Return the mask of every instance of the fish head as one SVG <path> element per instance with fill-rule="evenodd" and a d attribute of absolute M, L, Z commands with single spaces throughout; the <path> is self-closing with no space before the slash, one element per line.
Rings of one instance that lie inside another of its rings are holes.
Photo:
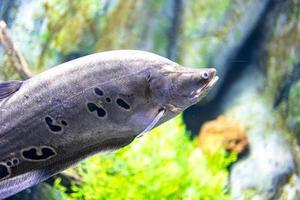
<path fill-rule="evenodd" d="M 177 65 L 175 66 L 167 66 L 162 68 L 162 73 L 154 73 L 151 81 L 150 86 L 153 96 L 154 101 L 160 104 L 168 111 L 175 113 L 179 113 L 181 112 L 190 106 L 200 101 L 211 90 L 218 80 L 218 77 L 215 68 L 188 68 Z"/>

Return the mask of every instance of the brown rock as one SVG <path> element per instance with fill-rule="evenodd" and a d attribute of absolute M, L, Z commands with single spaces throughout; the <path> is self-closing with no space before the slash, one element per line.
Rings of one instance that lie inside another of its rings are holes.
<path fill-rule="evenodd" d="M 202 150 L 208 153 L 213 153 L 223 148 L 230 152 L 234 152 L 238 154 L 242 154 L 247 149 L 248 145 L 248 141 L 244 131 L 237 122 L 232 121 L 224 116 L 220 116 L 215 120 L 209 121 L 203 125 L 200 131 L 199 136 L 199 145 Z"/>

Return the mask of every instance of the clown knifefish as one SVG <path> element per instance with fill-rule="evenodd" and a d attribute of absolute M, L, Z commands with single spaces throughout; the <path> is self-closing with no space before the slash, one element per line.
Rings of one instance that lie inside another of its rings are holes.
<path fill-rule="evenodd" d="M 12 81 L 0 82 L 0 198 L 5 198 L 36 184 L 69 167 L 81 160 L 100 151 L 120 148 L 127 145 L 153 128 L 174 117 L 188 107 L 198 102 L 211 89 L 218 79 L 215 69 L 211 68 L 196 69 L 183 67 L 163 57 L 147 52 L 131 50 L 119 50 L 99 53 L 83 57 L 57 66 L 25 81 Z"/>

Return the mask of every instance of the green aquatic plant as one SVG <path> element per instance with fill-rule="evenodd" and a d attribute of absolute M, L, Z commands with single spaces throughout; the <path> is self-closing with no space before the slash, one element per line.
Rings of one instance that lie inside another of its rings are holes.
<path fill-rule="evenodd" d="M 226 191 L 226 186 L 228 175 L 227 166 L 235 160 L 237 156 L 226 154 L 224 150 L 212 155 L 204 155 L 198 147 L 195 141 L 190 140 L 180 117 L 177 118 L 154 130 L 141 139 L 136 140 L 133 144 L 118 151 L 99 154 L 83 162 L 75 169 L 81 178 L 81 184 L 72 186 L 72 194 L 65 195 L 65 199 L 86 199 L 90 200 L 95 199 L 163 199 L 220 199 L 225 200 L 230 198 Z M 58 179 L 55 185 L 61 191 L 65 191 L 65 188 L 59 184 L 60 180 Z"/>
<path fill-rule="evenodd" d="M 35 12 L 34 19 L 37 21 L 44 21 L 45 27 L 36 39 L 42 42 L 41 46 L 41 50 L 37 64 L 41 71 L 47 66 L 47 60 L 56 59 L 59 54 L 63 54 L 66 55 L 73 51 L 84 50 L 88 52 L 93 48 L 94 40 L 99 37 L 97 27 L 99 15 L 99 11 L 101 7 L 100 1 L 94 0 L 67 1 L 51 0 L 46 0 L 40 3 L 40 8 Z"/>
<path fill-rule="evenodd" d="M 233 10 L 230 1 L 226 0 L 204 1 L 187 1 L 185 5 L 183 17 L 183 21 L 181 30 L 179 47 L 181 52 L 179 58 L 179 62 L 187 66 L 200 66 L 204 67 L 208 65 L 211 57 L 215 57 L 215 51 L 221 43 L 222 40 L 226 38 L 232 24 L 234 23 L 232 19 L 225 16 L 229 9 Z"/>

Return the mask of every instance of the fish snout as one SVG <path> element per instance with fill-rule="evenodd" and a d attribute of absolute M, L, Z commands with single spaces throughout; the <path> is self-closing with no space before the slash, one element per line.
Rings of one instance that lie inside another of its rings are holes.
<path fill-rule="evenodd" d="M 214 68 L 211 68 L 209 74 L 210 72 L 210 78 L 212 79 L 216 76 L 217 72 L 218 71 Z"/>
<path fill-rule="evenodd" d="M 201 71 L 201 78 L 202 80 L 206 80 L 208 82 L 212 80 L 216 77 L 217 71 L 215 68 L 206 68 L 202 70 Z"/>

